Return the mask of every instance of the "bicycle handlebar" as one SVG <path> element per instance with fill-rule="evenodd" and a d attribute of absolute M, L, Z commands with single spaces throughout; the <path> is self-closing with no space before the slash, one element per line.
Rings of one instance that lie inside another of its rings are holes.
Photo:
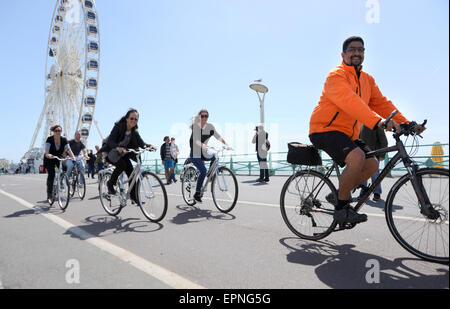
<path fill-rule="evenodd" d="M 126 149 L 126 152 L 129 153 L 133 153 L 137 155 L 144 153 L 145 151 L 154 152 L 157 150 L 149 148 L 144 148 L 144 151 L 131 149 Z"/>
<path fill-rule="evenodd" d="M 62 162 L 63 161 L 73 160 L 70 158 L 66 158 L 62 159 L 56 156 L 52 155 L 51 158 L 52 159 L 56 159 Z"/>
<path fill-rule="evenodd" d="M 386 129 L 387 127 L 387 125 L 393 118 L 398 112 L 398 110 L 395 110 L 381 125 L 380 127 L 383 129 Z"/>

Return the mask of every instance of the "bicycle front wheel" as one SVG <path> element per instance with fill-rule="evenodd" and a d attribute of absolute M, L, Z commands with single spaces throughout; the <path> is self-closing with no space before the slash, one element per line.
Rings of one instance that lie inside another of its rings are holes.
<path fill-rule="evenodd" d="M 237 202 L 238 196 L 238 185 L 236 177 L 232 171 L 228 168 L 224 167 L 220 167 L 217 173 L 213 179 L 211 185 L 212 197 L 215 205 L 220 212 L 226 213 L 230 212 L 235 206 Z"/>
<path fill-rule="evenodd" d="M 137 185 L 138 199 L 139 205 L 142 211 L 146 218 L 152 222 L 158 222 L 162 220 L 165 216 L 167 211 L 168 204 L 168 200 L 166 191 L 165 187 L 163 183 L 157 175 L 151 172 L 143 172 L 142 175 L 142 181 L 138 181 Z"/>
<path fill-rule="evenodd" d="M 294 234 L 303 239 L 314 240 L 318 240 L 326 237 L 334 230 L 337 224 L 334 220 L 334 204 L 337 199 L 338 194 L 336 188 L 330 180 L 320 173 L 312 170 L 306 170 L 298 172 L 287 180 L 282 190 L 280 198 L 280 208 L 283 219 L 288 227 Z"/>
<path fill-rule="evenodd" d="M 396 182 L 389 193 L 386 203 L 386 218 L 388 226 L 392 234 L 402 247 L 414 255 L 426 260 L 435 262 L 449 264 L 449 170 L 437 168 L 425 168 L 417 171 L 416 176 L 418 180 L 422 185 L 430 201 L 432 208 L 439 213 L 438 218 L 431 219 L 421 213 L 421 209 L 417 195 L 410 180 L 409 175 L 405 175 Z"/>
<path fill-rule="evenodd" d="M 79 172 L 77 176 L 76 186 L 76 190 L 79 198 L 82 200 L 84 199 L 86 192 L 86 188 L 85 177 L 83 173 L 81 172 Z"/>
<path fill-rule="evenodd" d="M 103 175 L 99 184 L 99 196 L 102 206 L 107 213 L 112 216 L 116 216 L 119 214 L 123 207 L 121 203 L 120 197 L 116 194 L 117 195 L 112 195 L 108 193 L 107 182 L 110 180 L 112 172 L 103 174 Z M 116 191 L 119 189 L 115 186 Z"/>
<path fill-rule="evenodd" d="M 69 182 L 68 178 L 66 174 L 62 174 L 59 179 L 59 181 L 57 185 L 58 191 L 57 196 L 58 202 L 60 209 L 65 210 L 68 206 L 70 198 L 70 191 Z"/>
<path fill-rule="evenodd" d="M 197 178 L 198 178 L 197 174 L 197 170 L 194 167 L 190 166 L 184 171 L 182 180 L 181 184 L 182 188 L 182 195 L 184 200 L 187 205 L 192 206 L 196 204 L 196 202 L 194 199 L 194 195 L 196 191 Z"/>

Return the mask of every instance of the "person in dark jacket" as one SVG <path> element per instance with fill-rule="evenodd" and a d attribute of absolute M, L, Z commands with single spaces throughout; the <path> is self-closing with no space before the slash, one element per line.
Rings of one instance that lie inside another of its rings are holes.
<path fill-rule="evenodd" d="M 373 130 L 363 125 L 360 134 L 359 138 L 373 151 L 383 148 L 388 147 L 388 143 L 386 135 L 383 129 L 377 127 Z M 373 200 L 377 201 L 381 200 L 381 195 L 382 191 L 381 184 L 375 188 Z M 377 170 L 375 174 L 371 176 L 372 184 L 379 175 L 379 170 Z M 378 156 L 378 161 L 381 161 L 385 159 L 384 155 L 379 157 Z M 360 198 L 364 194 L 364 190 L 360 190 Z M 362 185 L 367 186 L 367 181 Z"/>
<path fill-rule="evenodd" d="M 260 167 L 260 177 L 255 182 L 270 182 L 269 175 L 269 171 L 267 161 L 267 156 L 270 145 L 268 141 L 268 133 L 264 129 L 262 125 L 256 127 L 255 131 L 256 131 L 255 135 L 253 138 L 252 143 L 257 145 L 256 146 L 257 157 Z"/>
<path fill-rule="evenodd" d="M 47 183 L 47 201 L 51 204 L 53 197 L 53 186 L 55 175 L 55 167 L 59 166 L 59 161 L 52 157 L 57 157 L 62 158 L 65 151 L 71 156 L 72 160 L 75 160 L 75 157 L 66 138 L 61 136 L 62 132 L 62 128 L 59 124 L 54 126 L 49 129 L 54 134 L 47 138 L 45 146 L 44 163 L 45 168 L 48 172 Z"/>
<path fill-rule="evenodd" d="M 171 150 L 170 138 L 171 137 L 168 136 L 164 137 L 164 144 L 161 145 L 160 152 L 161 159 L 165 169 L 165 175 L 167 183 L 166 184 L 168 185 L 172 183 L 172 176 L 174 172 L 174 158 L 172 157 Z"/>
<path fill-rule="evenodd" d="M 127 149 L 151 148 L 156 150 L 156 147 L 145 143 L 139 134 L 137 124 L 139 119 L 139 115 L 138 111 L 134 109 L 130 109 L 125 116 L 116 122 L 107 140 L 106 145 L 101 150 L 101 152 L 108 152 L 107 160 L 116 167 L 113 172 L 110 179 L 107 183 L 108 191 L 109 194 L 116 194 L 115 186 L 118 178 L 124 170 L 129 177 L 133 171 L 133 167 L 130 159 L 136 161 L 136 155 L 133 153 L 128 153 Z M 137 198 L 134 186 L 130 193 L 130 198 L 136 203 Z"/>

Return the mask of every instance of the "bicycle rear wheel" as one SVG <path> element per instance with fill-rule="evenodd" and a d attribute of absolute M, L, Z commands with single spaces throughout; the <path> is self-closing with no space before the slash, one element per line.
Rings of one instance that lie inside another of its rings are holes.
<path fill-rule="evenodd" d="M 60 209 L 65 210 L 68 206 L 70 199 L 70 191 L 69 182 L 68 178 L 66 174 L 62 174 L 59 179 L 59 181 L 57 185 L 58 191 L 57 196 L 58 202 Z"/>
<path fill-rule="evenodd" d="M 280 208 L 283 219 L 288 227 L 294 234 L 303 239 L 318 240 L 326 237 L 335 229 L 337 224 L 334 220 L 334 207 L 333 202 L 337 200 L 338 193 L 331 181 L 322 174 L 318 172 L 310 170 L 306 170 L 298 172 L 287 180 L 282 190 L 280 198 Z"/>
<path fill-rule="evenodd" d="M 123 207 L 121 204 L 120 198 L 117 194 L 115 195 L 111 195 L 108 193 L 107 182 L 110 180 L 112 172 L 108 173 L 105 173 L 101 179 L 100 183 L 99 184 L 99 196 L 102 206 L 107 213 L 112 216 L 116 216 L 119 214 Z M 116 191 L 118 190 L 117 186 L 115 186 Z"/>
<path fill-rule="evenodd" d="M 238 196 L 238 185 L 236 177 L 233 172 L 229 169 L 225 167 L 220 167 L 217 173 L 214 177 L 211 184 L 212 197 L 215 205 L 220 212 L 226 213 L 230 212 L 235 206 L 237 202 Z"/>
<path fill-rule="evenodd" d="M 197 169 L 191 166 L 184 171 L 182 181 L 181 183 L 183 199 L 187 205 L 192 206 L 196 204 L 196 202 L 194 199 L 194 195 L 196 191 L 196 187 L 198 175 L 197 174 Z"/>
<path fill-rule="evenodd" d="M 76 179 L 76 190 L 79 198 L 82 200 L 84 199 L 86 192 L 86 186 L 84 174 L 81 172 L 79 172 Z"/>
<path fill-rule="evenodd" d="M 386 218 L 388 226 L 392 234 L 402 247 L 414 255 L 426 260 L 435 262 L 449 264 L 449 170 L 437 168 L 425 168 L 417 171 L 416 176 L 423 187 L 431 203 L 432 208 L 439 213 L 439 218 L 435 219 L 430 219 L 425 215 L 421 214 L 421 208 L 417 196 L 410 180 L 409 175 L 405 175 L 396 182 L 389 193 L 386 203 Z"/>
<path fill-rule="evenodd" d="M 158 222 L 162 220 L 165 216 L 167 211 L 168 204 L 168 200 L 167 195 L 164 184 L 157 175 L 151 172 L 142 172 L 142 181 L 138 181 L 136 185 L 137 186 L 138 198 L 139 205 L 142 211 L 146 218 L 152 222 Z"/>

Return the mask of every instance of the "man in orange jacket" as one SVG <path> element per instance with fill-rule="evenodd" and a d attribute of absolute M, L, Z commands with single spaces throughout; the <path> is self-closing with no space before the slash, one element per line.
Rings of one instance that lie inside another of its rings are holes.
<path fill-rule="evenodd" d="M 371 177 L 378 169 L 379 164 L 376 158 L 365 158 L 365 153 L 370 150 L 362 141 L 358 140 L 360 129 L 363 124 L 369 128 L 373 129 L 382 124 L 383 118 L 387 118 L 396 108 L 391 101 L 382 95 L 372 76 L 362 70 L 365 49 L 363 39 L 359 37 L 350 37 L 344 42 L 342 56 L 343 60 L 342 64 L 332 70 L 328 76 L 318 105 L 313 111 L 310 122 L 310 140 L 316 148 L 324 150 L 328 155 L 342 167 L 346 166 L 339 180 L 339 192 L 334 217 L 338 223 L 359 223 L 367 220 L 367 215 L 356 213 L 349 205 L 351 191 Z M 399 123 L 410 123 L 400 112 L 387 125 L 386 131 L 391 131 L 394 127 L 397 132 L 401 131 Z M 426 128 L 418 126 L 417 130 L 420 134 Z"/>

